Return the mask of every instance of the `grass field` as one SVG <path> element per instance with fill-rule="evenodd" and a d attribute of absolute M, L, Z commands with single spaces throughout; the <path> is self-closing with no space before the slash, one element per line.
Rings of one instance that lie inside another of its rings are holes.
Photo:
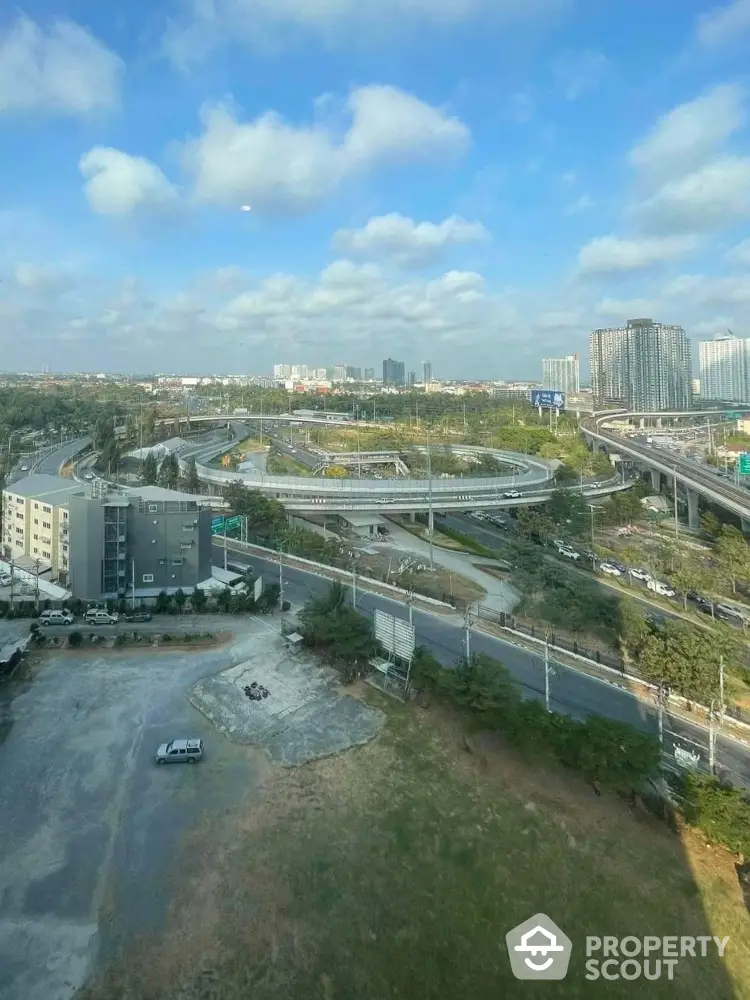
<path fill-rule="evenodd" d="M 463 751 L 461 725 L 438 708 L 399 707 L 365 688 L 367 700 L 377 700 L 390 715 L 386 731 L 374 744 L 300 769 L 272 772 L 262 800 L 233 815 L 221 815 L 185 840 L 185 880 L 176 887 L 169 931 L 161 940 L 142 941 L 107 970 L 102 980 L 85 991 L 86 1000 L 402 1000 L 492 1000 L 530 996 L 556 998 L 636 997 L 727 1000 L 750 998 L 750 923 L 729 856 L 687 835 L 675 835 L 654 818 L 632 813 L 620 799 L 598 798 L 576 776 L 517 758 L 489 737 L 475 736 L 475 755 Z M 680 961 L 675 981 L 590 983 L 584 979 L 583 940 L 586 934 L 730 935 L 726 965 L 713 957 Z M 512 978 L 505 948 L 505 932 L 540 910 L 552 916 L 574 943 L 568 980 L 529 987 Z"/>

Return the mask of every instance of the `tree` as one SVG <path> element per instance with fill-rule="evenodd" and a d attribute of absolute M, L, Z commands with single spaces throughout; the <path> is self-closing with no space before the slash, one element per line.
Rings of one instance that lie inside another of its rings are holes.
<path fill-rule="evenodd" d="M 728 575 L 732 584 L 732 593 L 736 595 L 736 584 L 738 578 L 746 579 L 750 573 L 750 556 L 747 544 L 741 531 L 731 525 L 723 526 L 716 542 L 715 549 L 716 559 L 719 569 Z"/>
<path fill-rule="evenodd" d="M 717 539 L 722 529 L 722 524 L 716 515 L 709 511 L 700 516 L 700 522 L 701 529 L 706 536 L 713 541 Z"/>
<path fill-rule="evenodd" d="M 161 464 L 159 471 L 159 483 L 166 488 L 171 489 L 176 489 L 180 476 L 178 460 L 175 454 L 170 452 L 164 459 Z"/>
<path fill-rule="evenodd" d="M 679 557 L 676 568 L 671 575 L 671 581 L 675 588 L 682 594 L 684 609 L 687 609 L 687 593 L 692 592 L 699 592 L 705 589 L 708 582 L 708 571 L 691 555 Z"/>
<path fill-rule="evenodd" d="M 248 530 L 253 531 L 263 530 L 269 533 L 274 533 L 286 522 L 287 516 L 284 506 L 274 499 L 265 497 L 260 491 L 248 489 L 241 480 L 229 484 L 225 491 L 224 495 L 231 514 L 248 517 Z"/>
<path fill-rule="evenodd" d="M 187 492 L 194 493 L 199 492 L 200 487 L 200 483 L 197 470 L 196 461 L 194 457 L 190 457 L 188 461 L 187 468 L 184 480 L 184 485 Z"/>
<path fill-rule="evenodd" d="M 707 704 L 719 694 L 719 657 L 723 651 L 714 632 L 697 627 L 685 621 L 670 619 L 651 631 L 641 649 L 638 663 L 642 676 L 656 684 L 663 682 L 686 698 Z"/>
<path fill-rule="evenodd" d="M 156 485 L 158 476 L 158 467 L 156 459 L 152 452 L 148 452 L 141 465 L 140 477 L 141 481 L 141 485 Z"/>
<path fill-rule="evenodd" d="M 202 613 L 206 610 L 207 602 L 207 598 L 205 592 L 199 588 L 195 588 L 190 597 L 190 603 L 192 608 L 195 613 Z"/>
<path fill-rule="evenodd" d="M 177 613 L 182 613 L 185 604 L 187 600 L 187 596 L 180 587 L 173 596 L 173 600 L 176 607 Z"/>

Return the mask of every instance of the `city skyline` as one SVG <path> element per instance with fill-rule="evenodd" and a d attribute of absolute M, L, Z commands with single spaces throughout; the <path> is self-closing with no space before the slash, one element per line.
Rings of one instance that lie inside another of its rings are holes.
<path fill-rule="evenodd" d="M 351 359 L 376 368 L 383 356 L 403 357 L 416 376 L 425 357 L 443 377 L 535 378 L 539 358 L 578 353 L 586 363 L 589 330 L 620 325 L 633 316 L 661 316 L 684 327 L 693 345 L 729 328 L 744 337 L 750 333 L 750 137 L 745 63 L 750 22 L 736 13 L 748 0 L 684 0 L 654 21 L 644 0 L 614 0 L 593 17 L 579 0 L 528 0 L 521 15 L 515 0 L 383 4 L 340 0 L 311 17 L 302 0 L 248 5 L 245 0 L 206 4 L 135 0 L 123 16 L 91 0 L 63 0 L 48 17 L 23 1 L 0 25 L 0 191 L 0 362 L 6 370 L 170 370 L 177 352 L 186 370 L 269 371 L 276 357 Z"/>

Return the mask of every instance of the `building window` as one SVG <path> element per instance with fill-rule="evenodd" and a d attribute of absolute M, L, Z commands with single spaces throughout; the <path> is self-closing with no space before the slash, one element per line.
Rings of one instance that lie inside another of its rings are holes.
<path fill-rule="evenodd" d="M 44 513 L 51 513 L 51 508 L 47 506 L 43 506 L 43 508 L 42 508 Z"/>
<path fill-rule="evenodd" d="M 179 566 L 183 564 L 183 559 L 181 558 L 177 558 L 172 560 L 172 566 Z"/>
<path fill-rule="evenodd" d="M 48 551 L 43 551 L 42 554 L 44 558 L 50 559 L 51 557 L 51 553 Z"/>
<path fill-rule="evenodd" d="M 155 513 L 158 512 L 158 505 L 156 504 L 149 504 L 148 508 L 149 512 Z"/>
<path fill-rule="evenodd" d="M 34 534 L 34 540 L 38 540 L 39 538 L 38 534 Z"/>
<path fill-rule="evenodd" d="M 143 574 L 142 578 L 142 582 L 145 583 L 153 583 L 154 579 L 154 575 L 152 574 Z"/>
<path fill-rule="evenodd" d="M 36 517 L 34 520 L 34 524 L 38 525 L 39 523 L 39 521 Z"/>

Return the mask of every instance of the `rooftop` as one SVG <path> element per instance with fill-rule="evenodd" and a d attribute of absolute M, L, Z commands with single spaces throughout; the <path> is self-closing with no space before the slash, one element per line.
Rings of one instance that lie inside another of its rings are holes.
<path fill-rule="evenodd" d="M 15 495 L 43 501 L 51 506 L 65 506 L 72 494 L 85 492 L 84 486 L 73 480 L 46 474 L 33 474 L 7 486 L 5 492 Z"/>
<path fill-rule="evenodd" d="M 139 486 L 127 488 L 126 493 L 132 497 L 140 497 L 145 500 L 152 501 L 190 501 L 198 503 L 204 503 L 210 499 L 208 496 L 189 493 L 157 486 Z"/>

